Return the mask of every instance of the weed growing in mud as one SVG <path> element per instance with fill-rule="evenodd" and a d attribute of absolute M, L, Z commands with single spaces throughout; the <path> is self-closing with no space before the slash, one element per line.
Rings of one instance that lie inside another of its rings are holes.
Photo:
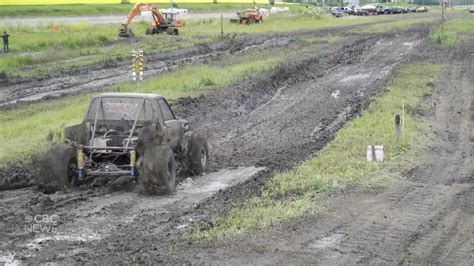
<path fill-rule="evenodd" d="M 427 63 L 423 64 L 406 64 L 398 67 L 395 76 L 388 85 L 384 94 L 373 101 L 361 116 L 348 123 L 345 127 L 338 132 L 336 138 L 314 157 L 302 163 L 293 170 L 278 174 L 264 186 L 261 195 L 248 199 L 242 206 L 234 208 L 227 216 L 217 217 L 213 223 L 214 227 L 203 230 L 195 230 L 191 237 L 196 240 L 216 237 L 229 236 L 264 227 L 274 225 L 293 218 L 316 213 L 318 206 L 317 201 L 323 197 L 326 190 L 333 188 L 341 188 L 352 182 L 363 181 L 375 175 L 379 176 L 387 174 L 388 165 L 393 165 L 400 156 L 411 147 L 411 143 L 420 135 L 422 127 L 409 113 L 405 117 L 405 132 L 401 141 L 397 142 L 394 133 L 394 115 L 401 111 L 402 99 L 407 106 L 416 106 L 422 96 L 431 91 L 432 87 L 426 84 L 439 78 L 440 66 Z M 383 144 L 385 148 L 385 162 L 376 164 L 366 162 L 366 149 L 369 144 Z"/>
<path fill-rule="evenodd" d="M 439 26 L 431 31 L 429 36 L 431 40 L 436 43 L 440 43 L 448 45 L 452 45 L 456 43 L 459 39 L 459 34 L 474 32 L 474 19 L 466 19 L 456 18 L 452 19 L 445 23 L 443 30 L 441 26 Z"/>

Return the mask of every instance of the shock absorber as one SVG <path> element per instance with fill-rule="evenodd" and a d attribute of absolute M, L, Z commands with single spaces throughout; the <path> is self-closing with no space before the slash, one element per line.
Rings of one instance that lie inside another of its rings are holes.
<path fill-rule="evenodd" d="M 130 153 L 130 166 L 131 176 L 135 177 L 137 176 L 136 161 L 136 152 L 135 150 L 131 150 Z"/>
<path fill-rule="evenodd" d="M 78 175 L 80 178 L 84 178 L 85 176 L 85 171 L 84 167 L 85 163 L 84 162 L 85 157 L 82 145 L 77 148 L 77 161 Z"/>

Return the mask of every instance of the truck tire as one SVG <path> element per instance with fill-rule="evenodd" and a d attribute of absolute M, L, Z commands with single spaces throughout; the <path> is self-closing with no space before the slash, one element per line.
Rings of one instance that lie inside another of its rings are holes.
<path fill-rule="evenodd" d="M 164 189 L 166 193 L 173 193 L 176 188 L 176 163 L 173 152 L 169 146 L 165 145 L 161 145 L 159 146 L 153 147 L 146 150 L 139 166 L 139 178 L 145 192 L 152 194 L 157 194 L 162 189 Z"/>
<path fill-rule="evenodd" d="M 188 144 L 188 154 L 190 171 L 196 175 L 200 175 L 207 171 L 209 166 L 208 157 L 209 159 L 208 145 L 206 140 L 200 135 L 196 133 L 193 133 L 190 138 Z"/>
<path fill-rule="evenodd" d="M 37 184 L 38 188 L 46 193 L 52 193 L 67 188 L 72 188 L 78 186 L 77 173 L 77 162 L 75 149 L 71 146 L 62 144 L 52 147 L 47 153 L 45 157 L 37 161 L 38 172 Z"/>

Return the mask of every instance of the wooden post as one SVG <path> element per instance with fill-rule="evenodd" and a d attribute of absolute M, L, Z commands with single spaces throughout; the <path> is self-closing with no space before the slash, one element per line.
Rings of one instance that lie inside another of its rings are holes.
<path fill-rule="evenodd" d="M 225 35 L 224 34 L 223 27 L 223 14 L 221 14 L 221 36 Z"/>
<path fill-rule="evenodd" d="M 376 156 L 375 145 L 373 145 L 375 144 L 371 145 L 372 157 L 372 161 L 375 162 L 377 161 Z"/>
<path fill-rule="evenodd" d="M 402 124 L 402 137 L 404 136 L 405 128 L 405 103 L 403 99 L 402 102 L 402 122 L 401 120 Z"/>
<path fill-rule="evenodd" d="M 401 129 L 401 122 L 400 113 L 397 113 L 395 117 L 395 121 L 396 135 L 396 141 L 398 141 L 400 137 Z"/>

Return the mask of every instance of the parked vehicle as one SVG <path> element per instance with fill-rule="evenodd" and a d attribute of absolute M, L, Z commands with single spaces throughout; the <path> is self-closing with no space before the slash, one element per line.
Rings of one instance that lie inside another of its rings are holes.
<path fill-rule="evenodd" d="M 365 10 L 358 8 L 354 8 L 352 9 L 350 14 L 352 15 L 361 16 L 365 16 L 369 15 L 369 12 Z"/>
<path fill-rule="evenodd" d="M 342 8 L 340 7 L 334 7 L 330 9 L 331 14 L 335 16 L 336 17 L 342 17 L 343 13 Z"/>
<path fill-rule="evenodd" d="M 351 8 L 346 6 L 347 7 L 341 7 L 341 11 L 344 13 L 349 14 L 347 13 L 351 12 Z"/>
<path fill-rule="evenodd" d="M 375 6 L 371 5 L 365 5 L 360 8 L 361 9 L 368 12 L 369 14 L 376 15 L 378 14 L 377 9 Z"/>
<path fill-rule="evenodd" d="M 377 6 L 377 13 L 380 14 L 390 14 L 390 12 L 391 8 L 388 6 L 381 5 Z"/>
<path fill-rule="evenodd" d="M 408 12 L 411 13 L 415 13 L 417 8 L 416 6 L 411 6 L 409 7 L 408 8 Z"/>
<path fill-rule="evenodd" d="M 421 6 L 417 8 L 416 11 L 418 13 L 423 13 L 428 12 L 428 8 L 424 6 Z"/>
<path fill-rule="evenodd" d="M 404 13 L 404 11 L 402 7 L 394 6 L 392 7 L 390 7 L 389 12 L 391 14 L 399 14 Z"/>
<path fill-rule="evenodd" d="M 474 7 L 472 7 L 469 9 L 469 13 L 474 13 Z"/>

